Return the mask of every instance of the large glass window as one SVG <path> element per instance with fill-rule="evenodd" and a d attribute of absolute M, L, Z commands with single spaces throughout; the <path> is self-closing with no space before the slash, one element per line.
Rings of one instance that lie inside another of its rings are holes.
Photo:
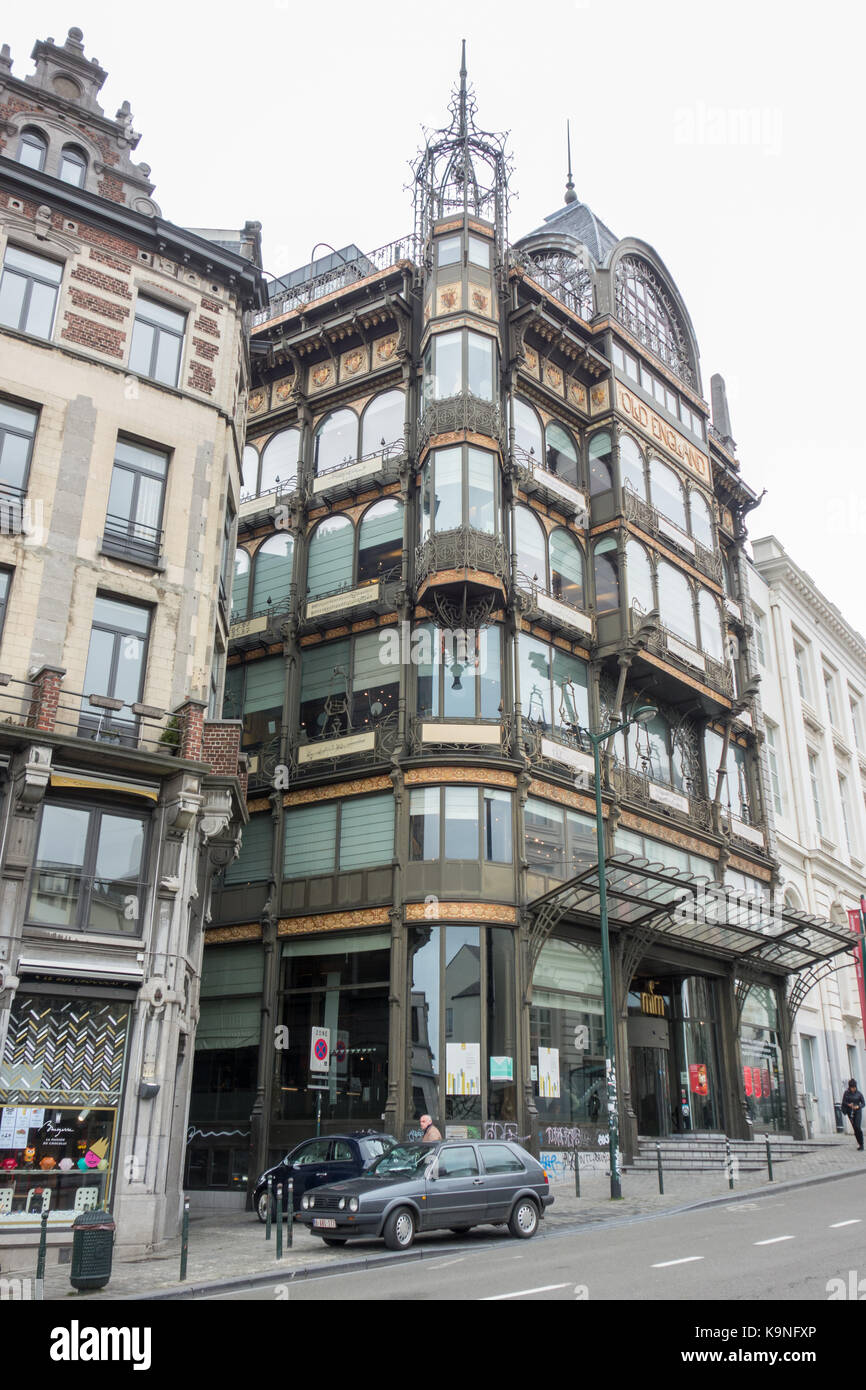
<path fill-rule="evenodd" d="M 402 440 L 404 435 L 406 399 L 404 393 L 398 389 L 378 394 L 367 406 L 362 419 L 362 436 L 361 457 L 367 457 L 376 454 Z"/>
<path fill-rule="evenodd" d="M 751 820 L 747 753 L 745 748 L 730 740 L 724 772 L 724 781 L 720 799 L 722 805 L 728 808 L 734 816 L 746 822 Z M 705 749 L 709 794 L 712 800 L 715 796 L 723 743 L 722 736 L 712 729 L 707 729 L 705 733 Z"/>
<path fill-rule="evenodd" d="M 646 500 L 646 484 L 643 455 L 635 440 L 630 435 L 624 434 L 620 437 L 619 446 L 620 483 L 623 488 L 628 487 L 642 499 Z"/>
<path fill-rule="evenodd" d="M 255 472 L 255 461 L 251 460 L 250 477 L 246 475 L 247 450 L 245 450 L 245 483 L 259 496 L 278 490 L 285 492 L 292 490 L 297 481 L 301 444 L 301 431 L 297 428 L 289 428 L 272 435 L 262 451 L 260 472 Z"/>
<path fill-rule="evenodd" d="M 286 610 L 290 606 L 293 584 L 293 561 L 294 539 L 289 532 L 278 532 L 267 539 L 257 550 L 254 559 L 254 580 L 252 598 L 252 611 L 254 615 Z"/>
<path fill-rule="evenodd" d="M 610 491 L 613 485 L 612 478 L 612 453 L 610 435 L 605 431 L 600 431 L 591 436 L 588 447 L 588 464 L 590 492 L 593 496 Z"/>
<path fill-rule="evenodd" d="M 173 387 L 177 387 L 183 348 L 186 323 L 186 315 L 140 295 L 136 305 L 129 365 L 130 371 Z"/>
<path fill-rule="evenodd" d="M 589 720 L 586 663 L 579 658 L 521 632 L 518 637 L 519 681 L 521 707 L 525 717 L 542 727 L 572 733 L 578 725 L 587 728 Z"/>
<path fill-rule="evenodd" d="M 753 985 L 747 994 L 741 1017 L 740 1034 L 740 1049 L 743 1072 L 743 1089 L 747 1111 L 755 1131 L 786 1132 L 788 1125 L 787 1101 L 781 1029 L 775 992 L 767 986 Z"/>
<path fill-rule="evenodd" d="M 683 489 L 677 473 L 654 456 L 650 461 L 650 486 L 652 503 L 661 514 L 685 532 L 687 527 Z"/>
<path fill-rule="evenodd" d="M 571 434 L 558 422 L 551 422 L 546 426 L 545 436 L 547 465 L 549 470 L 574 486 L 578 487 L 578 461 L 577 452 Z"/>
<path fill-rule="evenodd" d="M 544 591 L 547 586 L 547 551 L 546 534 L 540 522 L 532 511 L 524 506 L 517 506 L 515 513 L 517 564 L 519 575 L 527 580 L 537 584 Z"/>
<path fill-rule="evenodd" d="M 626 555 L 628 579 L 629 600 L 630 604 L 637 603 L 643 613 L 649 612 L 655 605 L 651 564 L 645 548 L 637 541 L 629 539 L 627 543 Z"/>
<path fill-rule="evenodd" d="M 345 732 L 347 728 L 362 729 L 374 726 L 396 710 L 399 697 L 400 666 L 382 661 L 383 646 L 377 630 L 303 649 L 301 668 L 300 725 L 308 738 L 329 737 Z"/>
<path fill-rule="evenodd" d="M 724 630 L 717 600 L 708 590 L 701 588 L 699 592 L 699 615 L 702 649 L 716 661 L 724 663 L 726 658 Z"/>
<path fill-rule="evenodd" d="M 596 826 L 592 817 L 534 798 L 528 798 L 525 811 L 525 853 L 530 873 L 542 875 L 559 880 L 571 878 L 597 861 Z"/>
<path fill-rule="evenodd" d="M 321 474 L 332 468 L 356 461 L 358 445 L 358 418 L 354 411 L 349 409 L 343 409 L 333 412 L 316 429 L 314 450 L 315 472 Z"/>
<path fill-rule="evenodd" d="M 462 388 L 462 332 L 458 331 L 435 335 L 432 344 L 433 394 L 435 399 L 445 399 L 458 394 Z"/>
<path fill-rule="evenodd" d="M 491 401 L 493 397 L 494 345 L 493 339 L 485 335 L 474 333 L 470 331 L 467 335 L 467 384 L 469 392 L 482 400 Z"/>
<path fill-rule="evenodd" d="M 103 547 L 134 562 L 153 567 L 159 563 L 161 543 L 161 528 L 168 461 L 165 453 L 119 438 L 116 447 L 103 542 Z"/>
<path fill-rule="evenodd" d="M 533 1068 L 538 1120 L 538 1139 L 542 1155 L 564 1149 L 586 1148 L 598 1151 L 595 1129 L 606 1127 L 602 982 L 600 947 L 586 943 L 552 938 L 542 947 L 533 977 L 530 1017 L 531 1064 Z"/>
<path fill-rule="evenodd" d="M 105 933 L 140 936 L 143 928 L 143 866 L 147 816 L 47 802 L 43 806 L 28 912 L 29 920 L 45 925 Z"/>
<path fill-rule="evenodd" d="M 665 561 L 659 563 L 657 573 L 660 615 L 663 625 L 693 647 L 698 647 L 692 589 L 685 575 Z"/>
<path fill-rule="evenodd" d="M 309 546 L 307 576 L 308 596 L 310 600 L 344 589 L 351 588 L 353 579 L 354 545 L 355 536 L 352 522 L 347 516 L 329 516 L 319 523 L 313 533 Z"/>
<path fill-rule="evenodd" d="M 551 532 L 549 543 L 551 592 L 554 597 L 575 607 L 584 608 L 584 569 L 583 552 L 574 537 L 562 528 Z"/>
<path fill-rule="evenodd" d="M 231 714 L 224 708 L 224 717 L 243 718 L 242 748 L 249 753 L 277 740 L 281 728 L 285 677 L 285 662 L 281 656 L 267 657 L 227 671 L 225 695 L 229 708 L 238 703 L 239 709 Z"/>
<path fill-rule="evenodd" d="M 141 699 L 151 609 L 98 594 L 94 602 L 90 641 L 84 681 L 84 698 L 79 732 L 80 736 L 110 738 L 118 727 L 121 733 L 133 730 L 135 718 L 129 707 Z M 92 694 L 105 696 L 124 701 L 125 709 L 111 712 L 107 718 L 88 704 L 87 697 Z"/>
<path fill-rule="evenodd" d="M 493 626 L 468 632 L 448 632 L 430 625 L 415 628 L 418 658 L 418 715 L 429 717 L 499 719 L 501 704 L 501 648 L 499 627 Z"/>
<path fill-rule="evenodd" d="M 497 525 L 497 499 L 495 457 L 490 452 L 473 448 L 452 447 L 435 451 L 425 464 L 422 480 L 422 540 L 426 539 L 432 531 L 439 534 L 457 529 L 465 525 L 490 534 L 495 532 Z"/>
<path fill-rule="evenodd" d="M 709 506 L 703 495 L 693 488 L 689 495 L 691 523 L 691 531 L 694 539 L 706 548 L 712 550 L 714 546 L 714 538 L 712 518 Z"/>
<path fill-rule="evenodd" d="M 43 171 L 48 147 L 48 142 L 42 133 L 33 127 L 25 127 L 20 134 L 17 155 L 17 160 L 24 165 L 38 171 Z"/>
<path fill-rule="evenodd" d="M 87 168 L 87 160 L 82 150 L 76 146 L 68 145 L 63 147 L 58 175 L 60 180 L 74 186 L 80 187 L 84 186 Z"/>
<path fill-rule="evenodd" d="M 616 541 L 610 537 L 605 537 L 596 544 L 594 552 L 594 574 L 596 598 L 596 610 L 599 616 L 620 609 L 619 559 Z"/>
<path fill-rule="evenodd" d="M 544 449 L 542 431 L 540 420 L 534 408 L 521 398 L 514 397 L 514 441 L 515 447 L 539 462 L 544 460 Z"/>
<path fill-rule="evenodd" d="M 290 809 L 285 815 L 284 878 L 303 878 L 310 875 L 361 869 L 389 864 L 393 860 L 394 802 L 391 792 Z"/>
<path fill-rule="evenodd" d="M 59 288 L 63 274 L 62 264 L 7 244 L 0 281 L 0 324 L 9 328 L 43 338 L 49 338 L 52 332 Z"/>
<path fill-rule="evenodd" d="M 512 860 L 512 796 L 508 792 L 469 786 L 413 788 L 410 793 L 410 860 L 415 861 L 432 861 L 444 856 L 445 860 L 482 860 L 489 863 L 511 864 Z"/>
<path fill-rule="evenodd" d="M 359 585 L 373 582 L 382 577 L 399 578 L 402 555 L 403 529 L 403 505 L 397 498 L 386 498 L 368 509 L 361 520 L 358 543 L 358 566 L 357 581 Z"/>
<path fill-rule="evenodd" d="M 0 493 L 10 493 L 22 495 L 26 489 L 33 446 L 38 419 L 38 412 L 0 399 Z"/>

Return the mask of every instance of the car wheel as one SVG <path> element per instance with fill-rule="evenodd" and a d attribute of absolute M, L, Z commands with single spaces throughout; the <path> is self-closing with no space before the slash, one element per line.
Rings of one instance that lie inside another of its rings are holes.
<path fill-rule="evenodd" d="M 511 1235 L 517 1238 L 530 1238 L 536 1233 L 539 1221 L 537 1205 L 529 1198 L 521 1198 L 516 1204 L 512 1212 L 508 1225 Z"/>
<path fill-rule="evenodd" d="M 259 1195 L 256 1204 L 256 1211 L 258 1218 L 263 1224 L 267 1222 L 268 1198 L 268 1194 L 266 1190 Z M 271 1197 L 271 1219 L 274 1220 L 276 1215 L 276 1202 Z"/>
<path fill-rule="evenodd" d="M 407 1208 L 399 1208 L 390 1214 L 385 1223 L 383 1235 L 386 1246 L 392 1250 L 406 1250 L 413 1244 L 415 1233 L 415 1219 L 413 1213 Z"/>
<path fill-rule="evenodd" d="M 346 1238 L 332 1237 L 323 1237 L 323 1242 L 326 1246 L 337 1247 L 345 1246 L 346 1242 Z"/>

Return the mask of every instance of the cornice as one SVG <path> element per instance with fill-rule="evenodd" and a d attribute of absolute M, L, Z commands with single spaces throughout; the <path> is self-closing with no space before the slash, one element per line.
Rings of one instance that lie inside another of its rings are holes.
<path fill-rule="evenodd" d="M 866 639 L 846 622 L 841 613 L 818 589 L 813 580 L 793 562 L 784 550 L 781 554 L 770 556 L 763 560 L 753 559 L 752 563 L 756 571 L 767 585 L 779 587 L 784 585 L 806 602 L 809 610 L 823 621 L 857 659 L 860 665 L 866 669 Z"/>

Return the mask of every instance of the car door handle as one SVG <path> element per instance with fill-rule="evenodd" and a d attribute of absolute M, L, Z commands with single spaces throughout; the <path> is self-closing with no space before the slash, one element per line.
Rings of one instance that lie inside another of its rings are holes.
<path fill-rule="evenodd" d="M 323 1178 L 328 1176 L 327 1171 L 320 1171 L 315 1174 L 316 1177 Z"/>
<path fill-rule="evenodd" d="M 473 1185 L 478 1186 L 483 1186 L 483 1181 L 480 1177 L 473 1180 Z"/>

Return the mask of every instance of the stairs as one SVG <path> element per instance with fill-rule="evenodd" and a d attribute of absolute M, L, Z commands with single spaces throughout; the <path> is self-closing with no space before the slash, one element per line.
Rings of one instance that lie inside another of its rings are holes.
<path fill-rule="evenodd" d="M 657 1167 L 657 1145 L 660 1151 L 664 1173 L 724 1171 L 726 1159 L 726 1141 L 724 1135 L 713 1133 L 696 1133 L 683 1136 L 667 1136 L 659 1138 L 639 1136 L 639 1151 L 632 1163 L 627 1165 L 628 1171 L 655 1171 Z M 795 1140 L 790 1135 L 769 1135 L 773 1167 L 795 1158 L 803 1157 L 839 1145 L 831 1143 Z M 753 1172 L 767 1169 L 766 1144 L 764 1134 L 750 1140 L 730 1140 L 730 1150 L 740 1172 Z"/>

